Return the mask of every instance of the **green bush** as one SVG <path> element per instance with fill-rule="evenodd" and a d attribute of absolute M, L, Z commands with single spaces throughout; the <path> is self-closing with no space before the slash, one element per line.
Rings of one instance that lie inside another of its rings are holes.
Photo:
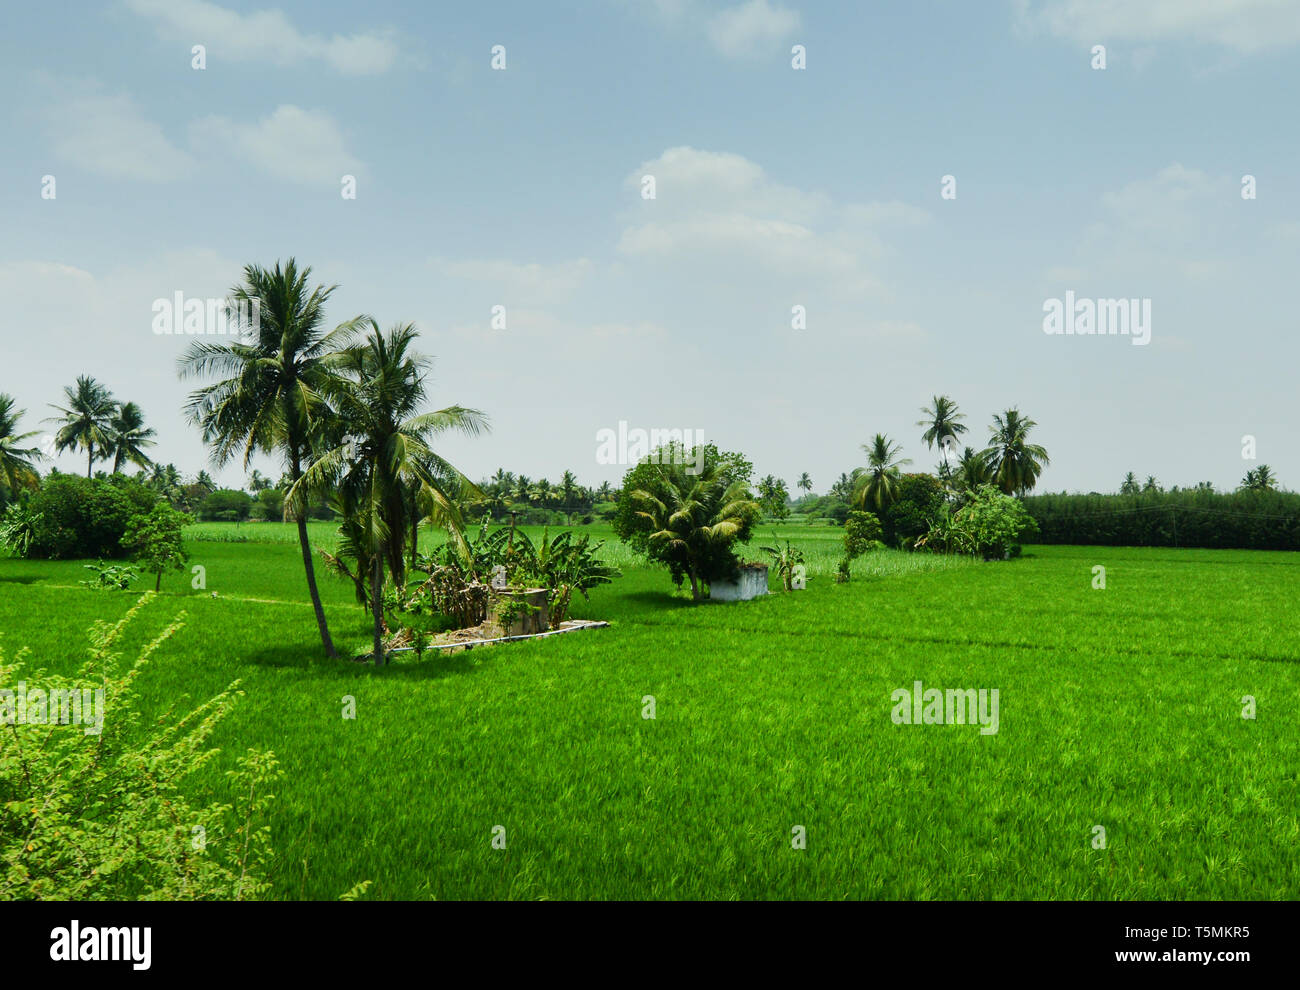
<path fill-rule="evenodd" d="M 918 543 L 938 551 L 982 556 L 986 561 L 1019 555 L 1021 538 L 1037 529 L 1036 524 L 1019 499 L 1006 495 L 990 485 L 982 485 L 964 496 L 964 504 L 955 511 L 945 505 L 937 515 L 927 535 Z"/>
<path fill-rule="evenodd" d="M 76 700 L 60 708 L 61 718 L 33 720 L 30 706 L 20 722 L 11 696 L 0 694 L 0 900 L 158 900 L 255 899 L 270 889 L 265 877 L 273 854 L 265 813 L 273 797 L 267 790 L 280 775 L 273 753 L 250 750 L 230 773 L 229 802 L 194 805 L 182 786 L 218 754 L 206 742 L 239 697 L 238 682 L 185 716 L 143 717 L 135 684 L 153 654 L 181 625 L 180 617 L 161 632 L 131 665 L 122 665 L 114 648 L 143 606 L 144 598 L 115 625 L 99 623 L 93 631 L 89 658 L 75 677 L 65 678 L 26 668 L 23 653 L 11 662 L 0 656 L 0 685 L 21 683 Z M 71 724 L 72 713 L 80 715 L 80 724 Z"/>
<path fill-rule="evenodd" d="M 78 476 L 61 474 L 46 478 L 39 489 L 19 512 L 24 516 L 25 548 L 14 547 L 26 557 L 58 559 L 94 558 L 122 558 L 127 552 L 120 542 L 132 517 L 149 512 L 158 499 L 156 493 L 137 481 L 118 475 L 103 479 L 86 479 Z"/>

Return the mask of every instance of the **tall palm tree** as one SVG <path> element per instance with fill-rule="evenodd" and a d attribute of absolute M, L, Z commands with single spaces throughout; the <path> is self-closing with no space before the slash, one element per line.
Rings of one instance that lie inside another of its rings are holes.
<path fill-rule="evenodd" d="M 147 469 L 153 462 L 144 452 L 144 448 L 155 446 L 155 429 L 145 427 L 143 412 L 135 402 L 122 403 L 111 422 L 111 444 L 113 456 L 113 474 L 119 473 L 125 461 Z"/>
<path fill-rule="evenodd" d="M 37 431 L 18 434 L 18 423 L 27 411 L 14 408 L 15 400 L 7 394 L 0 394 L 0 483 L 16 494 L 20 488 L 32 487 L 37 483 L 38 472 L 34 461 L 42 456 L 38 448 L 21 446 L 27 441 L 37 435 Z"/>
<path fill-rule="evenodd" d="M 77 377 L 75 386 L 64 388 L 66 406 L 50 405 L 64 415 L 50 418 L 46 421 L 62 424 L 55 436 L 55 449 L 60 452 L 68 449 L 79 448 L 87 452 L 87 478 L 91 478 L 94 462 L 109 457 L 112 446 L 112 420 L 119 407 L 108 388 L 92 377 L 83 375 Z"/>
<path fill-rule="evenodd" d="M 259 469 L 254 469 L 250 477 L 249 484 L 250 491 L 254 494 L 257 494 L 272 487 L 272 481 L 261 473 Z"/>
<path fill-rule="evenodd" d="M 1159 493 L 1161 489 L 1157 480 L 1154 476 L 1149 476 L 1143 486 L 1142 491 L 1145 493 Z"/>
<path fill-rule="evenodd" d="M 949 445 L 944 442 L 949 440 L 953 446 L 968 429 L 961 421 L 965 418 L 956 405 L 948 396 L 935 396 L 930 407 L 922 407 L 922 413 L 926 418 L 915 424 L 927 427 L 921 436 L 928 449 L 933 449 L 937 443 L 942 449 L 948 449 Z"/>
<path fill-rule="evenodd" d="M 231 289 L 233 313 L 257 313 L 256 319 L 235 342 L 196 341 L 179 361 L 181 377 L 218 376 L 221 380 L 192 392 L 185 408 L 190 421 L 200 427 L 215 464 L 222 465 L 242 451 L 244 469 L 258 451 L 283 456 L 291 486 L 301 477 L 303 464 L 311 457 L 311 438 L 319 432 L 319 420 L 330 413 L 323 394 L 336 376 L 329 359 L 355 336 L 360 317 L 326 331 L 324 307 L 336 287 L 309 286 L 310 267 L 299 268 L 293 258 L 269 270 L 257 265 L 245 266 L 242 283 Z M 285 502 L 295 518 L 308 588 L 326 655 L 336 657 L 318 590 L 307 526 L 306 502 Z"/>
<path fill-rule="evenodd" d="M 857 477 L 853 494 L 853 504 L 860 509 L 870 509 L 880 512 L 895 500 L 902 466 L 912 463 L 910 459 L 899 459 L 902 448 L 883 434 L 877 433 L 870 444 L 864 444 L 862 448 L 869 458 L 867 468 Z"/>
<path fill-rule="evenodd" d="M 797 482 L 797 487 L 802 490 L 807 494 L 811 493 L 813 486 L 810 476 L 808 472 L 802 472 Z"/>
<path fill-rule="evenodd" d="M 1037 424 L 1012 407 L 1002 415 L 995 415 L 988 447 L 983 452 L 989 466 L 992 483 L 1008 495 L 1021 494 L 1033 489 L 1044 466 L 1051 463 L 1045 447 L 1028 442 L 1028 435 Z"/>
<path fill-rule="evenodd" d="M 405 584 L 404 541 L 412 515 L 409 491 L 418 490 L 420 504 L 431 521 L 446 528 L 452 541 L 465 550 L 460 502 L 468 496 L 483 497 L 478 488 L 430 447 L 434 437 L 452 430 L 473 436 L 488 428 L 487 417 L 480 411 L 455 405 L 433 412 L 420 412 L 427 396 L 426 381 L 430 362 L 410 349 L 418 333 L 413 324 L 397 325 L 385 334 L 372 319 L 365 340 L 338 353 L 330 362 L 339 375 L 326 386 L 335 417 L 334 445 L 318 452 L 286 496 L 303 502 L 309 493 L 331 491 L 338 493 L 357 524 L 356 535 L 369 556 L 375 664 L 383 663 L 383 591 L 385 566 L 398 588 Z"/>
<path fill-rule="evenodd" d="M 1130 470 L 1126 475 L 1120 487 L 1119 493 L 1122 495 L 1135 495 L 1139 494 L 1140 490 L 1139 484 L 1134 473 Z"/>

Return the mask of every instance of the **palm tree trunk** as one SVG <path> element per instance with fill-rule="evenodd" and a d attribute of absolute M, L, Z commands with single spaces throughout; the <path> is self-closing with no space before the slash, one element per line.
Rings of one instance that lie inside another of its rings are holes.
<path fill-rule="evenodd" d="M 304 497 L 303 511 L 298 513 L 297 524 L 298 534 L 308 588 L 322 641 L 327 657 L 337 658 L 338 654 L 332 642 L 317 585 L 306 521 L 306 498 Z M 294 451 L 290 464 L 292 481 L 296 483 L 301 473 L 298 452 Z"/>
<path fill-rule="evenodd" d="M 91 479 L 94 456 L 94 446 L 91 442 L 88 446 L 88 455 L 87 480 Z"/>
<path fill-rule="evenodd" d="M 384 661 L 382 635 L 382 617 L 383 609 L 382 598 L 383 560 L 382 554 L 377 553 L 372 556 L 371 571 L 371 598 L 373 622 L 373 650 L 374 662 L 376 666 L 382 665 Z"/>

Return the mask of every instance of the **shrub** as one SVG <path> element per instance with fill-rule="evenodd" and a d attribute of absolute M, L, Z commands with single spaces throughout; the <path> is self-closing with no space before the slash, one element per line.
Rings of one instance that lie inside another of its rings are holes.
<path fill-rule="evenodd" d="M 25 515 L 26 546 L 24 556 L 36 558 L 70 559 L 81 558 L 120 558 L 127 552 L 120 542 L 132 517 L 149 511 L 157 501 L 157 494 L 138 482 L 120 475 L 104 479 L 90 479 L 60 474 L 46 479 L 22 511 Z"/>
<path fill-rule="evenodd" d="M 842 584 L 850 579 L 852 561 L 866 552 L 885 547 L 881 540 L 883 531 L 879 518 L 872 512 L 853 510 L 848 512 L 844 524 L 844 555 L 840 563 L 837 574 L 837 581 Z"/>
<path fill-rule="evenodd" d="M 227 715 L 239 695 L 237 682 L 186 716 L 143 717 L 134 684 L 155 652 L 182 625 L 180 616 L 151 642 L 132 665 L 123 667 L 113 649 L 142 607 L 144 598 L 116 625 L 96 624 L 88 659 L 74 678 L 64 678 L 25 668 L 23 653 L 11 662 L 0 656 L 0 684 L 40 684 L 43 690 L 77 692 L 66 697 L 95 699 L 79 707 L 83 725 L 51 720 L 39 725 L 28 716 L 22 723 L 0 694 L 0 900 L 150 900 L 255 899 L 270 889 L 264 876 L 273 855 L 265 813 L 274 796 L 267 789 L 280 776 L 273 753 L 250 750 L 229 773 L 231 802 L 194 805 L 182 786 L 219 753 L 206 745 L 216 725 Z M 88 726 L 87 706 L 99 713 Z"/>
<path fill-rule="evenodd" d="M 1022 536 L 1036 530 L 1036 524 L 1019 499 L 1006 495 L 990 485 L 982 485 L 965 495 L 965 504 L 955 511 L 945 506 L 937 516 L 929 533 L 917 543 L 939 551 L 978 555 L 987 560 L 1019 555 Z"/>
<path fill-rule="evenodd" d="M 786 540 L 783 548 L 778 540 L 774 540 L 774 546 L 759 547 L 762 551 L 768 553 L 773 562 L 773 568 L 783 581 L 783 585 L 786 591 L 794 590 L 794 579 L 798 570 L 806 564 L 806 559 L 803 550 L 792 545 L 791 541 Z"/>
<path fill-rule="evenodd" d="M 93 579 L 85 580 L 78 582 L 94 590 L 127 590 L 132 582 L 139 577 L 139 572 L 134 568 L 128 565 L 107 563 L 101 560 L 93 564 L 85 565 L 85 569 L 90 570 L 96 575 Z"/>

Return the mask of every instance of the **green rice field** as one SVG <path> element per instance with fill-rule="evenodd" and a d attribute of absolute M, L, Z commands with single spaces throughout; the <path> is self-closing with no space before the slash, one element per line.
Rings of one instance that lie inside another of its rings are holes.
<path fill-rule="evenodd" d="M 692 603 L 661 570 L 642 567 L 609 532 L 590 528 L 625 575 L 574 606 L 574 617 L 609 620 L 611 627 L 445 655 L 402 654 L 387 668 L 322 657 L 293 528 L 276 524 L 206 524 L 190 529 L 190 564 L 204 567 L 206 588 L 192 591 L 188 574 L 170 573 L 125 637 L 127 657 L 182 611 L 186 623 L 149 666 L 140 685 L 149 713 L 201 702 L 239 678 L 245 695 L 213 738 L 222 756 L 191 781 L 196 795 L 219 794 L 236 756 L 250 747 L 273 749 L 286 773 L 273 810 L 273 897 L 331 899 L 367 879 L 367 898 L 1271 899 L 1300 897 L 1300 626 L 1294 620 L 1300 553 L 1028 546 L 1022 559 L 992 563 L 883 550 L 857 561 L 851 584 L 833 583 L 842 530 L 798 524 L 778 529 L 808 553 L 808 589 L 741 603 Z M 140 595 L 83 588 L 84 562 L 1 560 L 0 649 L 8 659 L 26 647 L 28 665 L 71 674 L 82 660 L 89 626 L 124 614 Z M 891 694 L 921 681 L 927 689 L 998 689 L 997 733 L 969 724 L 895 724 Z M 347 583 L 322 574 L 322 590 L 334 636 L 344 653 L 366 650 L 370 628 Z M 755 559 L 773 531 L 763 526 L 745 556 Z M 312 537 L 328 547 L 335 527 L 320 523 Z M 344 696 L 356 698 L 356 719 L 342 718 Z M 1094 566 L 1105 567 L 1106 589 L 1094 588 Z"/>

